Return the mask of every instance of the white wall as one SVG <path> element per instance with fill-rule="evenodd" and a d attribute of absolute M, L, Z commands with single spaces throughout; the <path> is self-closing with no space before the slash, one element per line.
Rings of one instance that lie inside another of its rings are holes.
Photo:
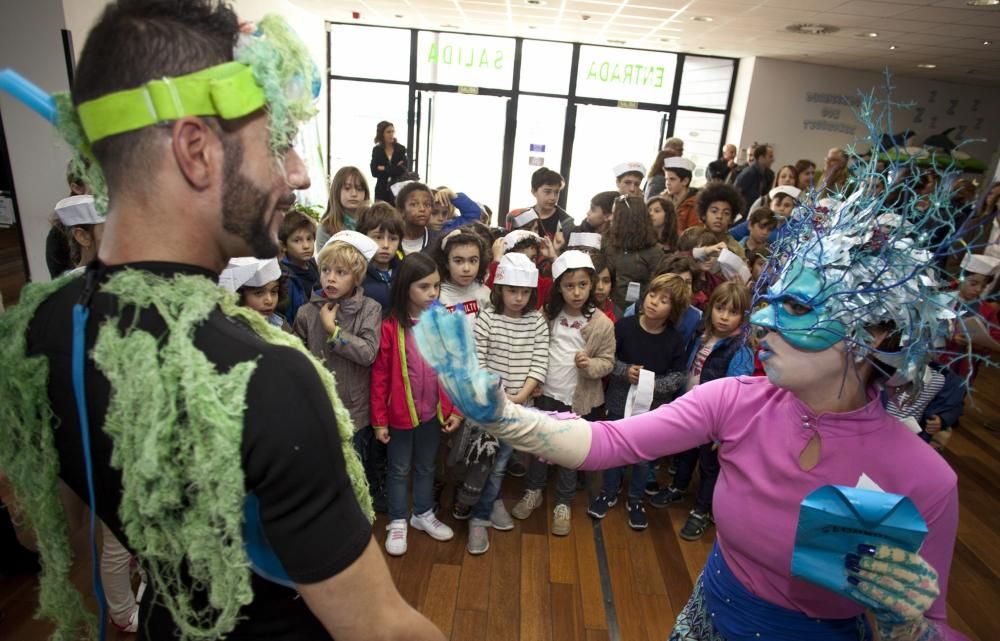
<path fill-rule="evenodd" d="M 834 67 L 775 60 L 757 57 L 752 67 L 752 77 L 745 105 L 741 110 L 734 99 L 733 112 L 743 111 L 742 122 L 731 122 L 726 140 L 744 147 L 754 141 L 769 142 L 775 146 L 776 162 L 780 164 L 794 163 L 798 158 L 808 158 L 820 165 L 829 147 L 842 147 L 865 137 L 866 131 L 857 121 L 848 105 L 825 102 L 841 96 L 856 97 L 859 90 L 867 92 L 874 88 L 884 89 L 885 81 L 881 74 Z M 965 127 L 966 138 L 985 138 L 986 142 L 970 144 L 962 149 L 989 165 L 1000 140 L 1000 120 L 995 117 L 1000 105 L 996 89 L 908 77 L 892 77 L 893 99 L 898 102 L 912 102 L 923 111 L 898 109 L 894 111 L 892 131 L 897 134 L 908 128 L 918 133 L 909 143 L 919 146 L 928 135 L 939 133 L 950 127 Z M 738 88 L 743 78 L 744 64 L 741 60 Z M 954 141 L 963 139 L 956 131 L 951 134 Z"/>
<path fill-rule="evenodd" d="M 49 280 L 44 253 L 45 237 L 50 227 L 49 220 L 56 202 L 69 194 L 65 174 L 69 152 L 58 140 L 52 125 L 18 102 L 0 91 L 0 108 L 10 156 L 21 226 L 28 256 L 28 268 L 32 280 Z M 60 30 L 64 27 L 62 0 L 33 0 L 29 2 L 14 0 L 0 0 L 0 52 L 0 68 L 11 67 L 49 93 L 68 90 L 68 81 Z"/>

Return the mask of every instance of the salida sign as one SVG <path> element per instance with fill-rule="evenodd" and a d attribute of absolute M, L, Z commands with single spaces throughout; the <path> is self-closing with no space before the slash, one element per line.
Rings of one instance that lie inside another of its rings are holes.
<path fill-rule="evenodd" d="M 486 47 L 475 47 L 447 44 L 440 45 L 436 42 L 432 42 L 428 51 L 427 62 L 432 65 L 452 65 L 470 68 L 502 70 L 504 65 L 505 58 L 503 49 L 490 50 Z"/>

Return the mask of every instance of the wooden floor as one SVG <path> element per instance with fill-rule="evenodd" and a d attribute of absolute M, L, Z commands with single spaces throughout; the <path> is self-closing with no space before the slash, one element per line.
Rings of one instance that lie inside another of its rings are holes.
<path fill-rule="evenodd" d="M 649 508 L 650 526 L 644 533 L 629 530 L 622 507 L 617 505 L 601 524 L 599 538 L 586 511 L 586 495 L 580 491 L 574 504 L 572 533 L 566 538 L 548 535 L 552 499 L 511 532 L 490 532 L 491 547 L 486 554 L 474 557 L 465 553 L 465 525 L 444 518 L 457 529 L 454 541 L 437 543 L 424 534 L 411 529 L 408 554 L 387 561 L 401 593 L 455 641 L 646 641 L 665 641 L 677 612 L 685 602 L 710 550 L 712 529 L 703 541 L 690 543 L 676 536 L 691 506 L 686 503 L 663 510 Z M 979 380 L 976 408 L 968 408 L 945 456 L 959 476 L 961 515 L 949 591 L 949 612 L 952 625 L 976 641 L 1000 640 L 1000 492 L 1000 384 L 1000 371 L 985 370 Z M 33 579 L 0 579 L 0 640 L 39 641 L 46 638 L 48 627 L 32 619 L 36 585 Z M 599 539 L 604 548 L 615 620 L 607 619 L 596 545 Z M 523 481 L 507 478 L 504 490 L 509 508 L 517 498 Z M 75 574 L 79 586 L 86 584 L 88 568 L 79 568 Z M 375 525 L 380 544 L 384 539 L 384 518 Z M 130 638 L 114 632 L 111 639 Z"/>

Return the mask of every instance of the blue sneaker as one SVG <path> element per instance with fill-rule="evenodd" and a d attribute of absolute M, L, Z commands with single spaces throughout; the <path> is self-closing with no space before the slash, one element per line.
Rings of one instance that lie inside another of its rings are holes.
<path fill-rule="evenodd" d="M 616 505 L 618 501 L 617 495 L 613 495 L 609 496 L 603 492 L 598 497 L 593 500 L 588 508 L 587 513 L 592 517 L 598 519 L 604 519 L 610 508 Z"/>
<path fill-rule="evenodd" d="M 642 499 L 630 499 L 627 506 L 628 514 L 628 523 L 631 528 L 635 530 L 645 530 L 648 526 L 648 521 Z"/>

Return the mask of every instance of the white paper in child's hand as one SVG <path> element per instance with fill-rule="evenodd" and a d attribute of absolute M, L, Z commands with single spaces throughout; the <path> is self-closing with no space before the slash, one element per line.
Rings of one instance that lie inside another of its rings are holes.
<path fill-rule="evenodd" d="M 641 369 L 639 373 L 639 380 L 637 385 L 632 385 L 629 390 L 625 405 L 624 418 L 644 413 L 650 410 L 653 399 L 655 380 L 655 376 L 652 371 Z"/>
<path fill-rule="evenodd" d="M 626 293 L 626 302 L 634 302 L 639 300 L 641 291 L 641 284 L 633 281 L 634 282 L 629 282 Z"/>

